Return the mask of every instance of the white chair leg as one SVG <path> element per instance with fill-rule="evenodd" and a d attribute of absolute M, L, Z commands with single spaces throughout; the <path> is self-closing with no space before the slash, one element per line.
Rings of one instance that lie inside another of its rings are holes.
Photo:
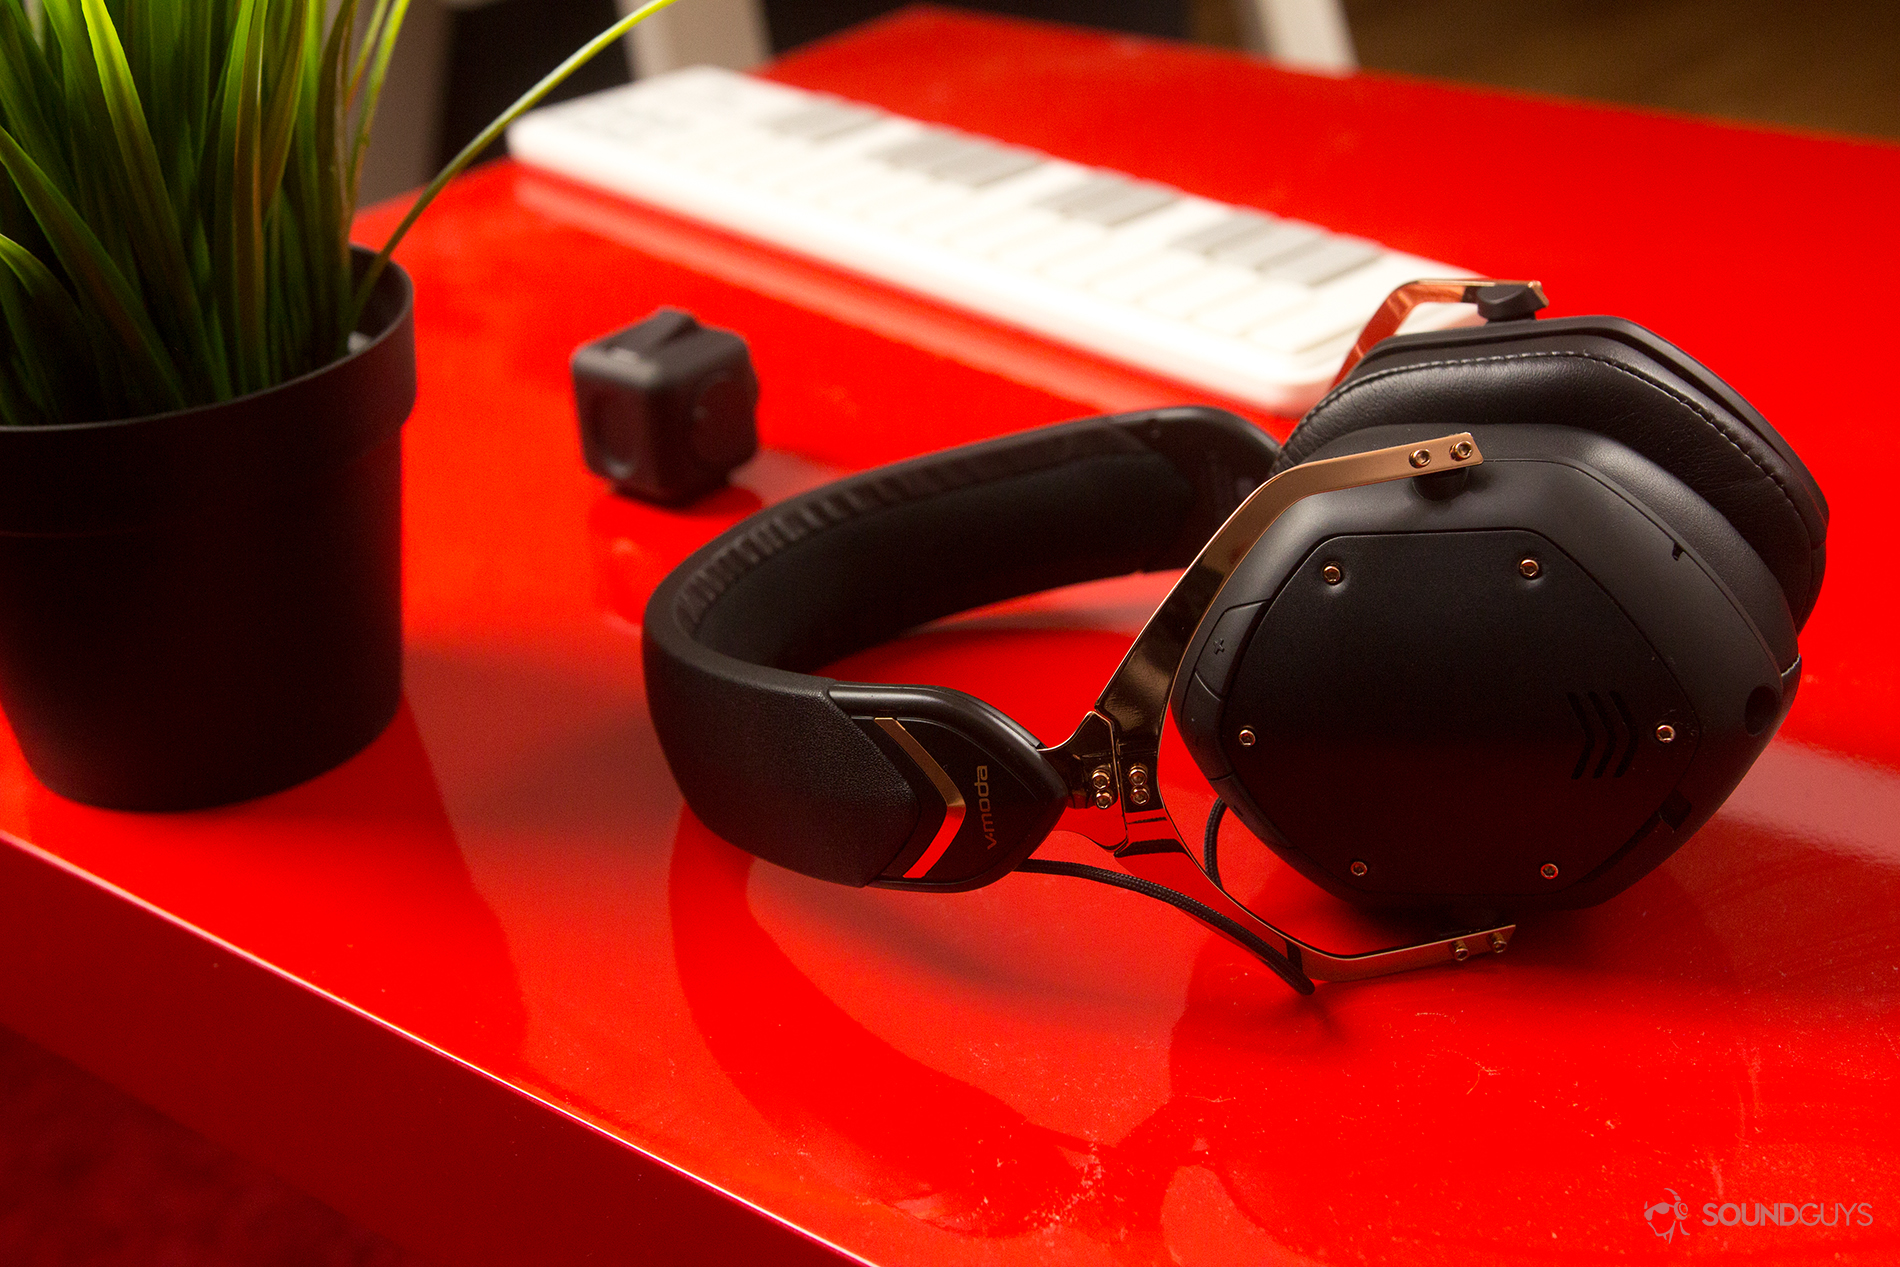
<path fill-rule="evenodd" d="M 627 41 L 630 67 L 636 78 L 690 65 L 709 64 L 743 71 L 763 63 L 771 54 L 763 10 L 759 0 L 693 0 L 657 13 L 634 28 Z M 642 0 L 616 0 L 623 14 L 634 10 Z"/>
<path fill-rule="evenodd" d="M 1356 54 L 1341 0 L 1236 0 L 1248 47 L 1292 68 L 1339 73 L 1357 69 Z"/>

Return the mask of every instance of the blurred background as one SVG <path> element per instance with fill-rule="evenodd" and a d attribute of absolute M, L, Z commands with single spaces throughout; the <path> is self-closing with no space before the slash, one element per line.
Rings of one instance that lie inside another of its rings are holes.
<path fill-rule="evenodd" d="M 1232 47 L 1303 69 L 1345 74 L 1356 66 L 1786 126 L 1900 139 L 1900 5 L 1888 0 L 1339 0 L 988 0 L 967 7 Z M 393 1267 L 416 1260 L 311 1199 L 4 1029 L 0 1029 L 0 1264 L 203 1267 Z M 365 197 L 378 200 L 418 186 L 514 98 L 616 15 L 616 0 L 414 0 L 365 175 Z M 570 96 L 695 61 L 743 68 L 896 7 L 872 0 L 688 0 L 635 32 L 623 57 L 603 56 L 567 86 Z"/>
<path fill-rule="evenodd" d="M 1900 139 L 1900 5 L 1886 0 L 1327 0 L 964 0 L 963 7 L 1052 21 L 1065 21 L 1246 50 L 1296 67 L 1337 72 L 1361 67 L 1780 125 Z M 494 116 L 569 52 L 614 19 L 618 0 L 414 0 L 365 178 L 366 197 L 385 198 L 421 184 Z M 688 0 L 645 24 L 630 37 L 625 58 L 601 57 L 566 86 L 569 96 L 682 65 L 706 62 L 742 69 L 900 6 L 883 0 Z"/>

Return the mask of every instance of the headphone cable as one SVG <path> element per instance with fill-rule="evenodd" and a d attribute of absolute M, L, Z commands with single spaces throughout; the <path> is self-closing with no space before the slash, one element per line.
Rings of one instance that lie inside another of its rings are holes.
<path fill-rule="evenodd" d="M 1233 919 L 1176 890 L 1136 876 L 1086 864 L 1032 857 L 1019 864 L 1018 871 L 1078 877 L 1132 891 L 1168 904 L 1217 929 L 1251 951 L 1298 993 L 1311 995 L 1315 985 L 1294 961 Z M 1219 885 L 1216 838 L 1227 806 L 1217 798 L 1209 817 L 1204 844 L 1208 874 Z"/>

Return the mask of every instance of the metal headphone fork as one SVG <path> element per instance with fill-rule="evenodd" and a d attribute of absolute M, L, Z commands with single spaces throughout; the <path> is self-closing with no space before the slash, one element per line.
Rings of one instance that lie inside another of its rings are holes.
<path fill-rule="evenodd" d="M 1540 281 L 1532 280 L 1458 278 L 1452 279 L 1420 279 L 1395 288 L 1365 325 L 1329 386 L 1337 386 L 1378 342 L 1397 333 L 1407 316 L 1419 305 L 1429 303 L 1476 305 L 1487 321 L 1506 320 L 1528 317 L 1549 305 Z"/>
<path fill-rule="evenodd" d="M 1294 504 L 1313 495 L 1480 465 L 1484 459 L 1470 433 L 1462 434 L 1298 465 L 1276 475 L 1257 488 L 1212 537 L 1147 622 L 1091 710 L 1064 744 L 1040 750 L 1069 788 L 1069 802 L 1053 830 L 1076 832 L 1109 852 L 1125 872 L 1176 891 L 1251 932 L 1284 944 L 1286 957 L 1308 976 L 1322 980 L 1352 980 L 1461 961 L 1473 953 L 1503 953 L 1516 926 L 1504 925 L 1437 940 L 1358 954 L 1336 954 L 1316 948 L 1267 922 L 1231 896 L 1186 843 L 1163 800 L 1157 775 L 1159 745 L 1169 700 L 1187 650 L 1203 622 L 1209 618 L 1232 571 L 1267 529 Z M 1209 928 L 1253 953 L 1258 952 L 1217 923 L 1203 919 Z"/>

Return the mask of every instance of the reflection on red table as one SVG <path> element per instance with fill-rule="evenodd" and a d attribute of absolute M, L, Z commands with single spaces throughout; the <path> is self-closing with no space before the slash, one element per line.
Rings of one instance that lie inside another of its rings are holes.
<path fill-rule="evenodd" d="M 394 727 L 358 759 L 305 787 L 228 810 L 158 817 L 91 811 L 42 791 L 1 744 L 0 1017 L 443 1262 L 557 1261 L 603 1242 L 633 1261 L 805 1246 L 787 1227 L 872 1262 L 1590 1262 L 1652 1255 L 1872 1263 L 1900 1256 L 1900 735 L 1890 557 L 1900 543 L 1880 463 L 1895 421 L 1882 373 L 1888 333 L 1841 311 L 1900 284 L 1900 247 L 1877 230 L 1900 195 L 1900 150 L 1482 94 L 1376 77 L 1309 79 L 1215 53 L 919 10 L 801 55 L 773 71 L 789 80 L 1316 221 L 1503 276 L 1541 276 L 1561 313 L 1614 310 L 1681 342 L 1758 403 L 1806 457 L 1834 504 L 1830 580 L 1803 643 L 1807 672 L 1791 721 L 1726 809 L 1667 865 L 1606 905 L 1525 924 L 1506 958 L 1296 996 L 1226 943 L 1157 903 L 1061 877 L 1023 875 L 963 896 L 841 890 L 754 863 L 684 813 L 644 714 L 638 618 L 654 582 L 702 541 L 752 510 L 845 470 L 1096 410 L 1173 402 L 1186 390 L 501 163 L 457 185 L 403 250 L 418 283 L 422 400 L 407 431 L 408 702 Z M 614 498 L 581 470 L 564 371 L 570 349 L 665 302 L 747 335 L 764 385 L 761 455 L 728 490 L 684 512 Z M 1048 738 L 1067 732 L 1168 580 L 1111 581 L 977 613 L 851 658 L 839 675 L 971 689 Z M 1369 943 L 1381 930 L 1280 867 L 1230 823 L 1222 862 L 1298 931 Z M 657 1174 L 716 1187 L 700 1223 L 613 1224 Z M 1175 742 L 1160 775 L 1190 830 L 1211 799 Z M 1064 837 L 1045 852 L 1087 861 L 1092 846 Z"/>

